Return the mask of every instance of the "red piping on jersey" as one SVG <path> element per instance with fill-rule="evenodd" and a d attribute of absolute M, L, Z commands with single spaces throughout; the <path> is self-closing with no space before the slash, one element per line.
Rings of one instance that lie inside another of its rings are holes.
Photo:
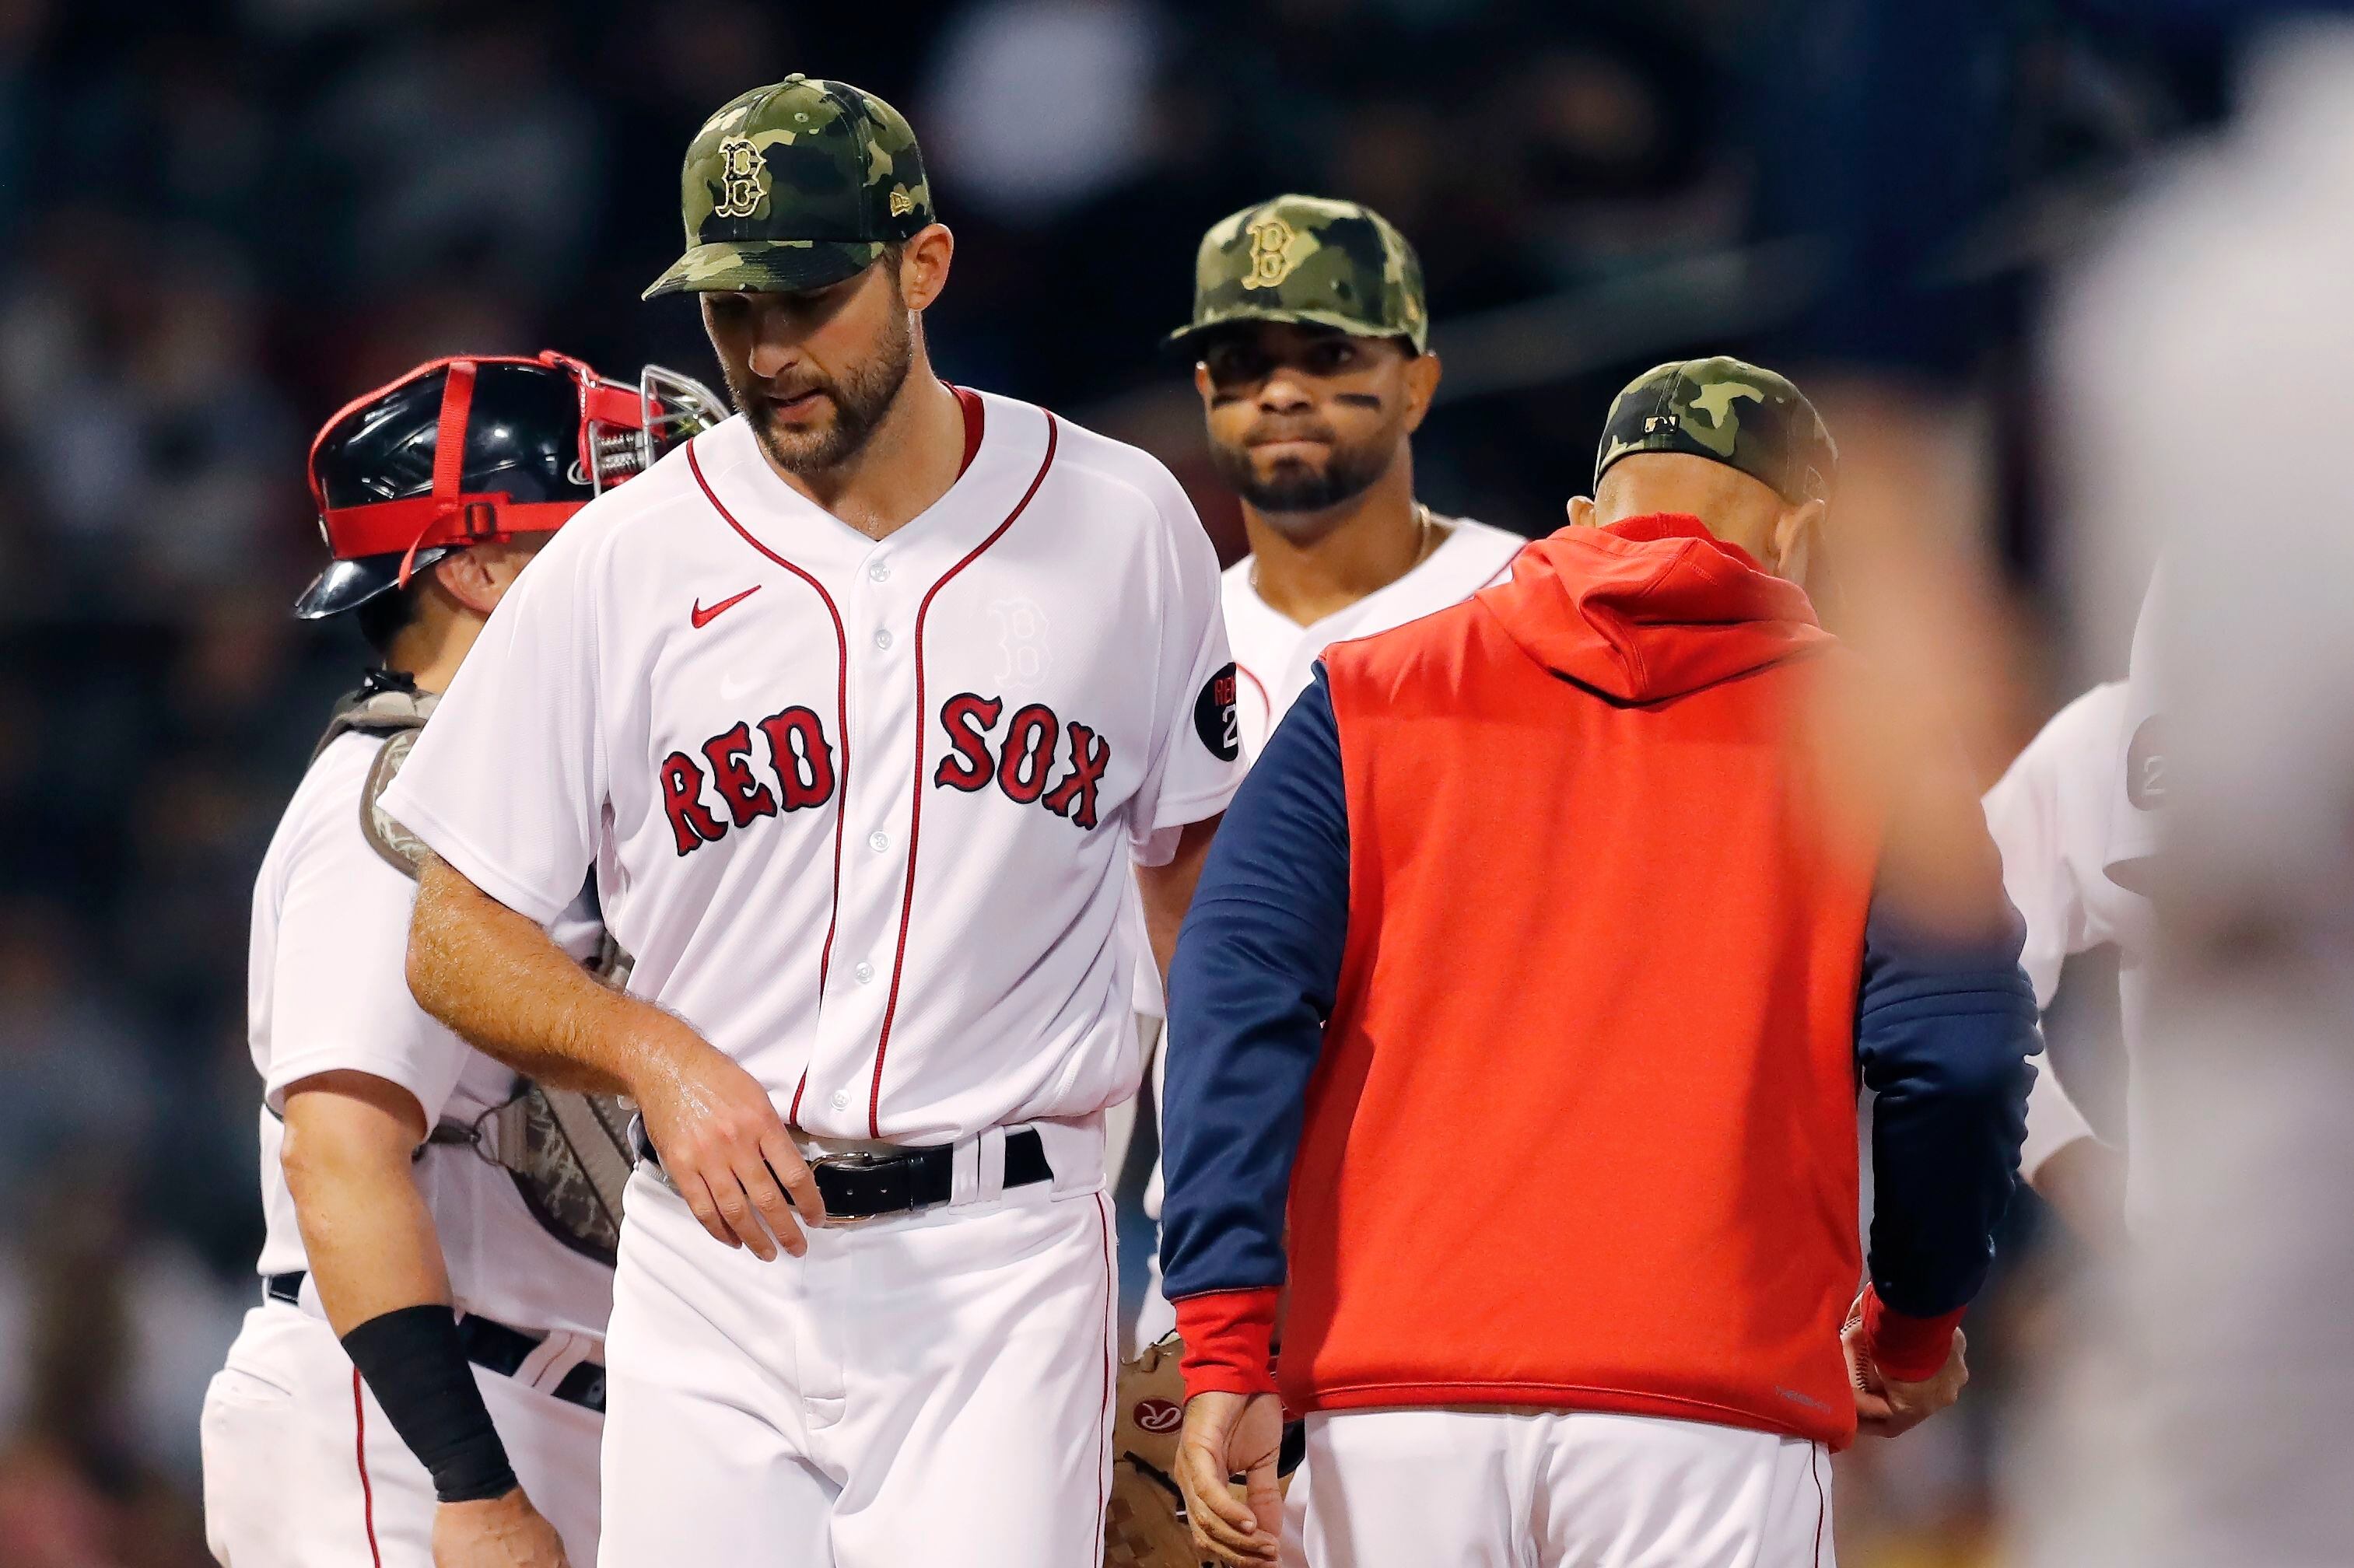
<path fill-rule="evenodd" d="M 1238 674 L 1246 679 L 1257 691 L 1262 702 L 1263 708 L 1271 717 L 1272 714 L 1272 705 L 1266 687 L 1259 678 L 1246 667 L 1236 662 L 1235 667 Z"/>
<path fill-rule="evenodd" d="M 1827 1512 L 1827 1496 L 1824 1490 L 1819 1467 L 1822 1451 L 1820 1444 L 1810 1446 L 1809 1461 L 1810 1478 L 1813 1481 L 1818 1494 L 1818 1520 L 1815 1532 L 1813 1552 L 1809 1561 L 1810 1568 L 1818 1568 L 1821 1561 L 1822 1540 Z"/>
<path fill-rule="evenodd" d="M 869 1138 L 879 1139 L 879 1098 L 881 1080 L 901 984 L 911 912 L 920 828 L 920 811 L 925 791 L 924 739 L 928 722 L 924 686 L 923 632 L 928 608 L 942 588 L 1005 535 L 1034 498 L 1050 469 L 1056 451 L 1058 425 L 1054 414 L 1047 412 L 1047 443 L 1040 467 L 1027 489 L 998 527 L 934 583 L 919 604 L 915 624 L 916 711 L 918 722 L 915 753 L 915 786 L 909 824 L 907 859 L 898 937 L 885 1012 L 878 1037 L 870 1093 Z"/>
<path fill-rule="evenodd" d="M 1090 1541 L 1101 1538 L 1104 1532 L 1104 1518 L 1112 1479 L 1109 1472 L 1112 1441 L 1117 1418 L 1114 1403 L 1118 1358 L 1113 1328 L 1119 1301 L 1112 1237 L 1112 1221 L 1102 1192 L 1096 1193 L 1102 1230 L 1107 1288 L 1105 1381 L 1102 1400 L 1103 1419 L 1099 1446 L 1098 1524 Z"/>
<path fill-rule="evenodd" d="M 365 1416 L 362 1376 L 355 1366 L 353 1372 L 353 1392 L 355 1423 L 355 1449 L 357 1467 L 363 1497 L 363 1520 L 373 1568 L 382 1568 L 382 1558 L 374 1526 L 372 1488 L 366 1457 Z"/>
<path fill-rule="evenodd" d="M 838 916 L 843 826 L 850 779 L 851 758 L 847 724 L 847 640 L 843 620 L 830 594 L 811 574 L 777 554 L 745 528 L 720 502 L 700 469 L 693 440 L 686 447 L 687 463 L 699 487 L 722 519 L 758 553 L 800 577 L 816 592 L 828 609 L 837 634 L 837 733 L 840 756 L 835 800 L 837 808 L 833 833 L 832 888 L 830 895 L 829 923 L 821 955 L 819 998 L 822 1008 Z M 798 1111 L 806 1086 L 808 1071 L 806 1064 L 793 1094 L 786 1119 L 788 1124 L 798 1127 Z"/>

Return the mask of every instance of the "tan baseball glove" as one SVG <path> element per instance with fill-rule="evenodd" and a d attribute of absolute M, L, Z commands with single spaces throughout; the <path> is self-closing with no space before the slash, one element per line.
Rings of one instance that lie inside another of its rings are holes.
<path fill-rule="evenodd" d="M 1182 1371 L 1182 1340 L 1173 1332 L 1122 1365 L 1117 1383 L 1111 1489 L 1106 1517 L 1106 1568 L 1200 1568 L 1173 1472 L 1185 1397 Z"/>
<path fill-rule="evenodd" d="M 1186 1397 L 1181 1368 L 1184 1344 L 1174 1331 L 1122 1365 L 1116 1390 L 1113 1478 L 1106 1518 L 1106 1568 L 1203 1568 L 1173 1473 Z M 1296 1426 L 1288 1430 L 1281 1479 L 1286 1490 L 1301 1452 Z"/>

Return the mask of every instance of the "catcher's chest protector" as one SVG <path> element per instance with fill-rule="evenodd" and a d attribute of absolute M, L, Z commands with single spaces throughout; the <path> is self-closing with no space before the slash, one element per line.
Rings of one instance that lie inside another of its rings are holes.
<path fill-rule="evenodd" d="M 446 1120 L 433 1128 L 428 1145 L 465 1145 L 508 1172 L 535 1221 L 566 1245 L 610 1267 L 616 1262 L 623 1190 L 634 1162 L 627 1133 L 635 1107 L 626 1097 L 554 1089 L 520 1077 L 512 1098 L 473 1122 Z M 349 730 L 385 737 L 366 779 L 360 801 L 361 828 L 369 844 L 383 859 L 413 879 L 419 874 L 429 846 L 380 810 L 380 798 L 409 754 L 438 700 L 393 673 L 372 670 L 360 688 L 338 702 L 313 758 Z M 631 962 L 608 935 L 592 967 L 601 980 L 624 984 Z"/>

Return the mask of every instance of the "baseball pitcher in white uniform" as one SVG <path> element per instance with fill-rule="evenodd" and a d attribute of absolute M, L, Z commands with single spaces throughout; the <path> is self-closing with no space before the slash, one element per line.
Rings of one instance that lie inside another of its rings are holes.
<path fill-rule="evenodd" d="M 472 1049 L 415 1005 L 402 976 L 420 846 L 379 812 L 376 802 L 497 603 L 546 538 L 591 498 L 643 468 L 663 445 L 722 415 L 709 393 L 657 369 L 626 387 L 553 354 L 437 361 L 351 403 L 326 424 L 312 449 L 311 484 L 334 559 L 296 606 L 302 619 L 353 614 L 382 664 L 337 709 L 268 851 L 255 891 L 249 981 L 249 1048 L 261 1078 L 262 1294 L 210 1388 L 201 1420 L 206 1514 L 212 1553 L 230 1568 L 546 1568 L 591 1563 L 597 1548 L 602 1355 L 625 1160 L 626 1114 L 612 1102 L 527 1080 Z M 591 901 L 567 898 L 554 931 L 569 960 L 610 962 Z"/>
<path fill-rule="evenodd" d="M 683 169 L 686 253 L 648 292 L 694 292 L 737 411 L 567 526 L 503 606 L 385 802 L 430 848 L 410 939 L 409 982 L 429 1012 L 507 1059 L 557 1061 L 617 1083 L 641 1107 L 642 1158 L 629 1185 L 608 1343 L 602 1563 L 896 1568 L 921 1562 L 1090 1568 L 1100 1560 L 1110 1457 L 1116 1279 L 1105 1171 L 1105 1112 L 1139 1086 L 1130 997 L 1144 936 L 1124 910 L 1138 863 L 1150 940 L 1166 949 L 1236 773 L 1230 672 L 1212 548 L 1182 490 L 1152 459 L 1022 403 L 947 386 L 929 365 L 920 318 L 947 285 L 951 257 L 911 130 L 890 105 L 847 84 L 794 77 L 738 97 L 705 123 Z M 592 865 L 608 930 L 635 959 L 626 992 L 585 976 L 544 929 Z"/>

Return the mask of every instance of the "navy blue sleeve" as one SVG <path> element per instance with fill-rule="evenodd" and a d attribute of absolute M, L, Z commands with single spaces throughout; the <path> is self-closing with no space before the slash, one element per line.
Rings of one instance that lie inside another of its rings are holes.
<path fill-rule="evenodd" d="M 1983 1284 L 1993 1255 L 1993 1235 L 2015 1189 L 2032 1067 L 2026 1059 L 2041 1048 L 2031 985 L 2018 961 L 2024 930 L 2014 913 L 2004 935 L 1965 944 L 1914 930 L 1876 901 L 1868 927 L 1857 1016 L 1859 1060 L 1863 1082 L 1874 1094 L 1872 1155 L 1874 1192 L 1868 1270 L 1882 1301 L 1901 1314 L 1935 1318 L 1968 1304 Z"/>
<path fill-rule="evenodd" d="M 1178 941 L 1170 974 L 1163 1121 L 1162 1259 L 1168 1297 L 1276 1286 L 1285 1279 L 1284 1227 L 1289 1177 L 1304 1119 L 1304 1098 L 1336 991 L 1347 928 L 1350 839 L 1337 726 L 1321 666 L 1271 737 L 1223 818 Z"/>

